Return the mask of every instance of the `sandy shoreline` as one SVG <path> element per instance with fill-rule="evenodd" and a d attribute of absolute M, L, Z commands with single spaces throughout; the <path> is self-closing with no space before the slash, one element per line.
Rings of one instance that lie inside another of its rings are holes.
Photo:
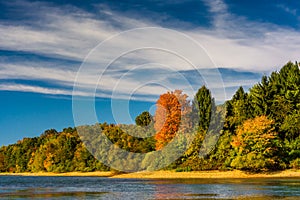
<path fill-rule="evenodd" d="M 212 171 L 206 171 L 184 172 L 165 171 L 147 172 L 141 172 L 126 174 L 122 174 L 113 176 L 112 178 L 136 178 L 157 179 L 161 178 L 164 179 L 170 179 L 177 178 L 175 179 L 194 178 L 210 178 L 214 179 L 221 178 L 282 178 L 286 177 L 286 178 L 290 177 L 300 178 L 300 170 L 296 171 L 288 170 L 279 172 L 265 173 L 248 173 L 241 171 L 236 170 L 232 171 L 219 171 L 216 170 Z"/>
<path fill-rule="evenodd" d="M 220 171 L 214 170 L 216 171 L 204 171 L 184 172 L 164 171 L 144 172 L 140 172 L 124 174 L 120 174 L 116 175 L 111 172 L 79 172 L 57 173 L 42 172 L 38 173 L 0 173 L 0 175 L 29 176 L 89 176 L 100 177 L 121 178 L 144 179 L 173 179 L 196 178 L 210 178 L 214 179 L 221 178 L 300 178 L 300 170 L 288 170 L 276 172 L 262 173 L 249 173 L 237 170 L 231 171 Z"/>

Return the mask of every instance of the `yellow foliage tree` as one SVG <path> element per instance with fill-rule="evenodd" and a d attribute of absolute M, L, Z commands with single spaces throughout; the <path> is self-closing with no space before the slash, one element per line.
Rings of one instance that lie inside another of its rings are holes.
<path fill-rule="evenodd" d="M 270 169 L 273 170 L 282 168 L 281 163 L 278 153 L 280 148 L 277 144 L 278 135 L 274 128 L 274 121 L 269 119 L 265 116 L 258 116 L 257 118 L 251 119 L 246 120 L 242 125 L 238 127 L 236 134 L 232 142 L 232 146 L 236 148 L 237 155 L 232 162 L 230 166 L 240 169 L 253 170 L 251 171 L 268 170 Z"/>

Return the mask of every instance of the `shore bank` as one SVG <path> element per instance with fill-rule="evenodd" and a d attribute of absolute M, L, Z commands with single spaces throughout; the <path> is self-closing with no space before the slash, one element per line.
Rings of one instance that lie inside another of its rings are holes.
<path fill-rule="evenodd" d="M 88 176 L 103 177 L 109 177 L 113 175 L 113 173 L 111 172 L 104 172 L 98 171 L 100 172 L 72 172 L 62 173 L 44 172 L 32 173 L 28 172 L 22 173 L 11 173 L 3 172 L 5 173 L 0 173 L 0 177 L 1 175 L 4 176 L 83 176 L 90 177 Z"/>
<path fill-rule="evenodd" d="M 112 172 L 79 172 L 57 173 L 46 172 L 32 173 L 0 173 L 0 175 L 29 176 L 86 176 L 101 177 L 120 178 L 143 179 L 173 179 L 196 178 L 210 178 L 214 179 L 219 178 L 300 178 L 300 170 L 288 170 L 276 172 L 256 173 L 249 173 L 237 170 L 231 171 L 219 171 L 215 170 L 213 171 L 201 171 L 185 172 L 165 171 L 161 171 L 147 172 L 149 171 L 131 173 L 123 174 L 117 174 L 117 175 Z"/>
<path fill-rule="evenodd" d="M 219 178 L 300 178 L 300 170 L 294 171 L 296 170 L 287 170 L 278 172 L 258 173 L 249 173 L 237 170 L 231 171 L 220 171 L 215 170 L 211 171 L 204 171 L 182 172 L 166 171 L 144 172 L 140 172 L 125 174 L 121 174 L 113 176 L 112 178 L 134 178 L 157 179 L 173 179 L 198 178 L 210 178 L 214 179 Z"/>

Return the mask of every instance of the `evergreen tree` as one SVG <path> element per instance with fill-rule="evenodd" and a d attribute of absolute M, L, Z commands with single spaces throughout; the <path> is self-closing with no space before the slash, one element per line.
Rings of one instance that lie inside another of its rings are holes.
<path fill-rule="evenodd" d="M 249 103 L 249 98 L 247 93 L 245 93 L 243 88 L 239 86 L 239 88 L 233 96 L 231 100 L 226 102 L 226 118 L 225 127 L 233 134 L 236 128 L 236 127 L 240 125 L 245 120 L 251 117 L 252 115 L 252 109 L 250 104 Z"/>
<path fill-rule="evenodd" d="M 198 91 L 195 96 L 193 103 L 193 108 L 198 112 L 194 112 L 198 114 L 198 115 L 196 119 L 199 127 L 199 130 L 206 131 L 207 131 L 211 121 L 212 114 L 215 113 L 216 109 L 215 103 L 213 98 L 212 97 L 210 90 L 208 89 L 204 86 L 202 86 Z"/>

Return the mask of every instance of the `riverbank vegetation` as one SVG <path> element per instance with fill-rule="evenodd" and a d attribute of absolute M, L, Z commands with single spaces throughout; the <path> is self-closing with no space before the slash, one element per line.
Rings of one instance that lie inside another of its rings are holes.
<path fill-rule="evenodd" d="M 154 117 L 147 112 L 144 112 L 136 118 L 136 125 L 118 125 L 105 123 L 73 128 L 65 128 L 61 133 L 53 129 L 45 131 L 41 136 L 33 138 L 25 138 L 12 145 L 0 147 L 0 172 L 85 172 L 114 170 L 99 162 L 94 156 L 107 156 L 108 149 L 102 149 L 102 153 L 91 148 L 93 155 L 87 150 L 84 136 L 78 133 L 79 129 L 99 130 L 106 135 L 112 143 L 125 150 L 136 153 L 145 153 L 160 150 L 173 140 L 176 134 L 182 135 L 181 144 L 177 144 L 178 150 L 187 143 L 184 139 L 189 138 L 189 133 L 193 132 L 194 138 L 189 148 L 184 151 L 181 156 L 163 169 L 181 171 L 224 170 L 243 170 L 257 172 L 300 168 L 300 72 L 298 64 L 289 62 L 277 72 L 272 72 L 269 77 L 263 76 L 261 82 L 256 84 L 246 93 L 241 86 L 236 92 L 233 97 L 222 105 L 216 105 L 210 91 L 203 85 L 190 103 L 186 95 L 179 90 L 171 91 L 161 95 L 157 102 L 157 109 Z M 214 131 L 218 130 L 218 141 L 209 152 L 199 156 L 199 152 L 202 148 L 206 137 L 210 136 L 210 129 L 213 124 Z M 222 120 L 222 127 L 218 127 L 214 121 Z M 93 135 L 93 141 L 99 140 L 98 135 Z M 151 170 L 153 166 L 145 166 L 144 170 Z M 142 134 L 144 137 L 134 137 Z"/>

